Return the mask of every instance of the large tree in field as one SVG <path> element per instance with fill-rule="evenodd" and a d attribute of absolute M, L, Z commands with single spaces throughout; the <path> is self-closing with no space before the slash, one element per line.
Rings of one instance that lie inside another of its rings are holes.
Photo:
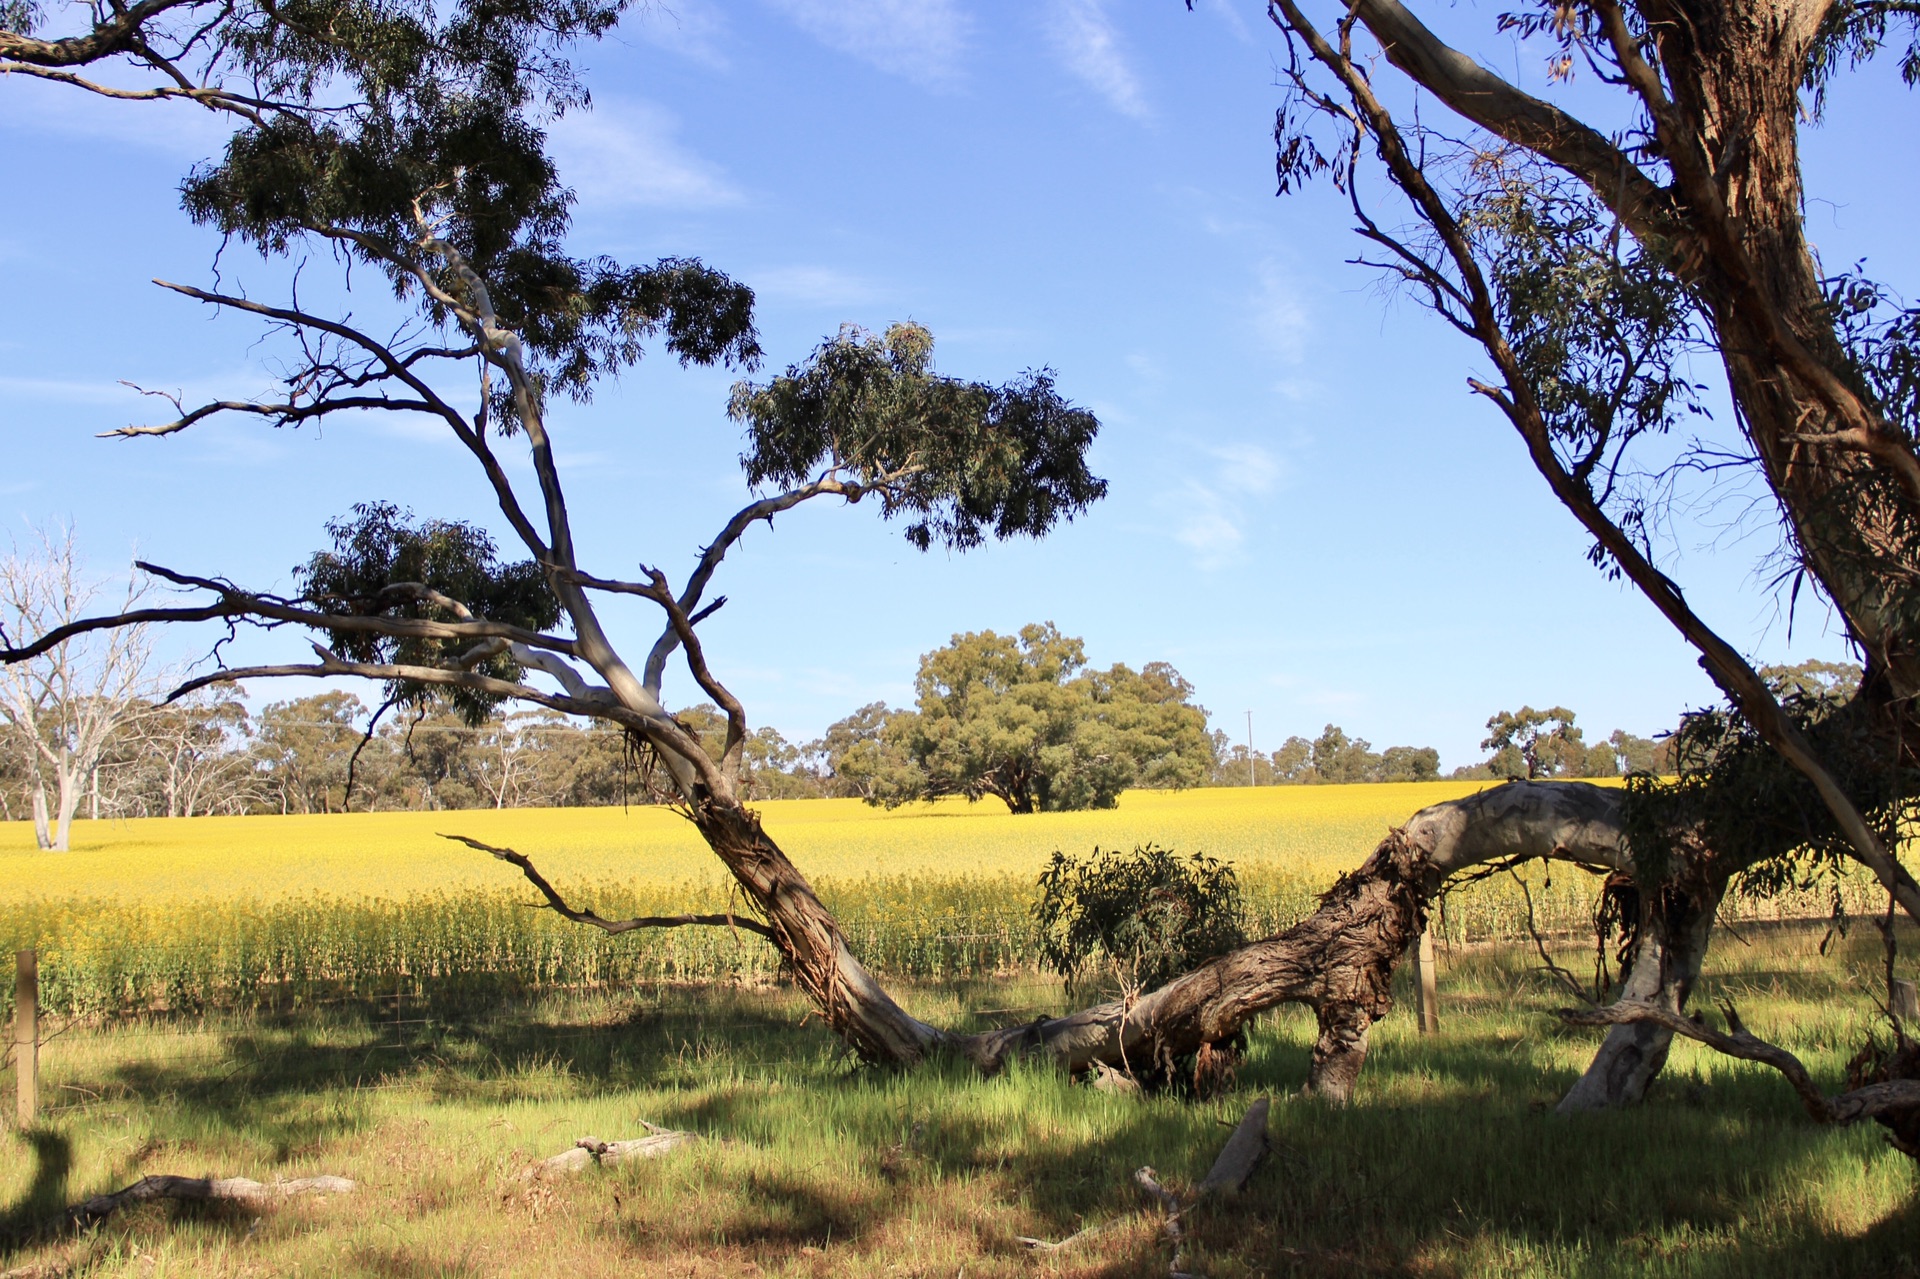
<path fill-rule="evenodd" d="M 915 765 L 891 773 L 870 791 L 869 802 L 895 804 L 950 795 L 998 797 L 1014 814 L 1113 807 L 1122 789 L 1137 785 L 1165 787 L 1195 786 L 1204 780 L 1214 761 L 1204 710 L 1191 703 L 1193 687 L 1165 662 L 1150 663 L 1139 673 L 1120 663 L 1104 671 L 1087 669 L 1083 642 L 1047 623 L 1027 625 L 1014 637 L 987 631 L 955 635 L 950 645 L 923 656 L 916 679 L 917 711 L 890 717 L 884 733 Z"/>
<path fill-rule="evenodd" d="M 1053 1020 L 969 1035 L 926 1024 L 898 1005 L 857 960 L 834 918 L 745 801 L 746 710 L 708 662 L 698 627 L 722 601 L 708 593 L 725 557 L 754 523 L 822 496 L 878 505 L 920 547 L 972 548 L 992 536 L 1041 535 L 1102 495 L 1084 460 L 1097 423 L 1059 397 L 1045 372 L 991 385 L 936 374 L 925 329 L 846 330 L 777 377 L 737 387 L 728 410 L 746 432 L 745 479 L 758 495 L 721 526 L 680 581 L 653 567 L 625 579 L 601 575 L 580 559 L 546 406 L 554 395 L 582 396 L 655 343 L 687 363 L 753 365 L 760 357 L 747 288 L 691 258 L 630 267 L 565 252 L 568 200 L 544 154 L 538 114 L 580 105 L 563 47 L 611 25 L 617 9 L 573 0 L 469 0 L 438 12 L 308 0 L 297 6 L 146 0 L 63 35 L 35 35 L 32 8 L 5 7 L 0 67 L 119 97 L 182 98 L 231 115 L 239 129 L 220 161 L 196 171 L 183 188 L 190 216 L 270 255 L 320 246 L 380 276 L 409 312 L 386 330 L 298 306 L 173 284 L 176 293 L 258 319 L 289 340 L 284 396 L 180 406 L 177 418 L 118 434 L 169 435 L 221 414 L 290 427 L 344 413 L 408 414 L 436 424 L 463 448 L 514 549 L 506 553 L 466 520 L 413 521 L 375 501 L 335 524 L 292 598 L 252 591 L 212 573 L 151 569 L 196 598 L 178 605 L 105 616 L 14 639 L 0 659 L 22 664 L 74 637 L 150 622 L 300 627 L 312 637 L 313 660 L 216 670 L 186 685 L 297 675 L 378 682 L 389 701 L 440 690 L 479 714 L 508 699 L 619 726 L 739 885 L 754 915 L 610 921 L 567 902 L 519 851 L 499 850 L 569 919 L 619 932 L 646 926 L 737 925 L 774 945 L 827 1024 L 866 1061 L 907 1066 L 944 1051 L 993 1070 L 1014 1053 L 1037 1053 L 1071 1066 L 1174 1058 L 1229 1041 L 1257 1013 L 1287 1001 L 1310 1006 L 1320 1023 L 1309 1082 L 1331 1099 L 1352 1094 L 1372 1023 L 1390 1007 L 1392 969 L 1450 876 L 1492 860 L 1549 856 L 1645 877 L 1617 794 L 1578 784 L 1519 782 L 1416 814 L 1294 929 L 1235 950 L 1150 992 Z M 1646 891 L 1647 914 L 1628 990 L 1683 991 L 1718 893 L 1692 827 L 1675 819 L 1650 827 L 1675 846 L 1666 866 L 1708 868 L 1699 893 Z M 1833 717 L 1797 723 L 1716 639 L 1710 646 L 1751 720 L 1805 764 L 1859 855 L 1918 907 L 1917 896 L 1843 787 L 1804 743 Z M 1565 477 L 1555 442 L 1583 438 L 1603 461 L 1620 436 L 1577 416 L 1595 404 L 1585 383 L 1563 377 L 1548 401 L 1529 390 L 1532 365 L 1516 365 L 1502 404 L 1515 405 L 1543 467 Z M 1666 401 L 1636 344 L 1685 299 L 1631 271 L 1628 319 L 1627 419 L 1639 431 Z M 704 741 L 662 701 L 666 666 L 677 660 L 726 721 L 719 742 Z M 652 601 L 663 626 L 646 650 L 622 651 L 596 607 L 610 593 Z M 1651 575 L 1644 556 L 1576 485 L 1604 483 L 1599 460 L 1566 493 L 1623 571 Z M 1797 429 L 1869 478 L 1882 455 L 1841 419 L 1803 417 Z M 1487 285 L 1435 275 L 1435 299 L 1472 324 L 1503 322 Z M 1344 93 L 1371 103 L 1367 81 L 1345 60 L 1359 10 L 1317 52 Z M 1576 375 L 1606 357 L 1578 344 L 1591 316 L 1572 312 L 1546 333 Z M 88 68 L 107 59 L 134 64 L 149 88 L 107 87 Z M 1325 94 L 1313 99 L 1372 139 L 1393 136 Z M 1608 168 L 1607 182 L 1653 204 L 1639 168 Z M 1717 756 L 1752 759 L 1741 725 L 1726 724 Z M 1689 627 L 1699 628 L 1657 573 L 1646 581 Z M 1460 240 L 1459 220 L 1440 205 L 1441 248 Z M 1473 225 L 1498 227 L 1510 206 L 1490 200 Z M 478 407 L 462 408 L 443 387 L 475 384 Z M 377 452 L 366 459 L 369 488 L 389 481 Z M 1857 408 L 1870 394 L 1858 377 L 1841 388 Z M 1690 249 L 1671 259 L 1696 272 L 1707 259 Z M 1870 484 L 1850 509 L 1882 510 Z M 1408 158 L 1399 177 L 1418 191 L 1420 169 Z M 1869 681 L 1889 707 L 1884 662 Z M 1472 243 L 1454 271 L 1480 270 Z M 1542 288 L 1567 291 L 1555 267 Z"/>

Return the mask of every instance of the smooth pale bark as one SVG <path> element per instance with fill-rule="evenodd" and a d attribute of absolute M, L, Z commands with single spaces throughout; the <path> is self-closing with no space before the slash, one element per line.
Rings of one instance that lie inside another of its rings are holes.
<path fill-rule="evenodd" d="M 35 780 L 31 793 L 32 813 L 37 848 L 43 850 L 52 848 L 49 820 L 49 811 L 43 782 Z"/>
<path fill-rule="evenodd" d="M 1680 1015 L 1702 968 L 1725 881 L 1718 881 L 1700 885 L 1692 895 L 1666 894 L 1663 901 L 1643 894 L 1638 948 L 1632 966 L 1617 996 L 1620 1000 L 1651 1004 Z M 1674 1032 L 1664 1023 L 1649 1021 L 1614 1023 L 1590 1066 L 1557 1106 L 1558 1113 L 1568 1114 L 1619 1107 L 1640 1102 L 1666 1062 Z"/>

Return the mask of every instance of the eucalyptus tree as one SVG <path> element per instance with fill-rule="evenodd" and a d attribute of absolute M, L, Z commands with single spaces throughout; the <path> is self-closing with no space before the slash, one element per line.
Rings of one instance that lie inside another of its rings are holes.
<path fill-rule="evenodd" d="M 150 628 L 137 624 L 102 631 L 68 632 L 60 642 L 36 645 L 30 658 L 0 665 L 0 723 L 8 730 L 3 739 L 17 751 L 38 848 L 67 852 L 73 818 L 83 796 L 96 784 L 95 772 L 116 737 L 149 711 L 155 681 Z M 41 533 L 38 548 L 14 546 L 0 561 L 0 636 L 22 637 L 58 633 L 78 621 L 106 592 L 105 584 L 88 576 L 69 528 L 57 534 Z M 123 609 L 137 603 L 146 588 L 138 573 L 129 577 L 121 599 Z"/>
<path fill-rule="evenodd" d="M 1920 314 L 1860 270 L 1823 266 L 1806 232 L 1801 137 L 1852 70 L 1893 49 L 1908 85 L 1920 77 L 1920 11 L 1901 0 L 1529 0 L 1486 21 L 1549 55 L 1546 91 L 1532 94 L 1439 36 L 1429 20 L 1457 28 L 1475 20 L 1458 9 L 1420 14 L 1402 0 L 1270 0 L 1263 8 L 1282 39 L 1283 102 L 1275 126 L 1280 194 L 1322 177 L 1335 185 L 1365 246 L 1362 257 L 1472 343 L 1490 371 L 1467 381 L 1513 427 L 1544 483 L 1590 536 L 1594 565 L 1633 586 L 1692 644 L 1732 711 L 1701 718 L 1681 743 L 1682 785 L 1636 784 L 1615 817 L 1628 828 L 1645 944 L 1624 993 L 1654 1007 L 1621 1012 L 1598 1060 L 1566 1103 L 1571 1109 L 1635 1098 L 1659 1067 L 1731 876 L 1778 877 L 1811 858 L 1865 866 L 1906 914 L 1920 919 L 1920 888 L 1896 853 L 1920 732 L 1920 375 Z M 1754 476 L 1773 503 L 1794 594 L 1806 585 L 1829 600 L 1867 672 L 1847 702 L 1777 689 L 1699 612 L 1662 566 L 1659 528 L 1689 469 Z M 1690 449 L 1659 442 L 1706 418 L 1689 360 L 1717 362 L 1735 406 L 1730 430 Z M 1581 115 L 1557 89 L 1579 78 Z"/>
<path fill-rule="evenodd" d="M 223 415 L 289 428 L 343 414 L 404 414 L 429 421 L 464 450 L 512 542 L 508 553 L 466 519 L 417 520 L 369 501 L 331 527 L 292 597 L 253 590 L 214 574 L 147 566 L 198 601 L 95 618 L 12 639 L 0 657 L 14 666 L 91 633 L 159 622 L 305 628 L 315 660 L 214 670 L 182 687 L 300 675 L 371 681 L 391 704 L 443 693 L 476 717 L 509 700 L 617 726 L 733 875 L 747 911 L 612 922 L 568 902 L 521 852 L 495 848 L 566 918 L 619 933 L 642 927 L 731 925 L 774 944 L 829 1026 L 865 1060 L 904 1065 L 946 1050 L 992 1070 L 1014 1053 L 1039 1052 L 1070 1065 L 1183 1055 L 1228 1040 L 1254 1015 L 1283 1001 L 1308 1004 L 1319 1019 L 1310 1083 L 1331 1098 L 1351 1095 L 1373 1022 L 1391 1006 L 1391 970 L 1449 876 L 1491 860 L 1542 855 L 1632 873 L 1619 795 L 1576 784 L 1520 782 L 1415 815 L 1293 930 L 1239 948 L 1136 998 L 1029 1025 L 971 1035 L 944 1031 L 908 1015 L 857 961 L 835 920 L 746 803 L 747 711 L 708 662 L 698 628 L 725 599 L 709 593 L 725 558 L 753 525 L 816 498 L 876 504 L 916 546 L 970 549 L 993 537 L 1040 536 L 1104 494 L 1084 457 L 1099 424 L 1060 396 L 1044 370 L 995 385 L 938 375 L 925 329 L 844 330 L 777 376 L 738 385 L 727 410 L 745 432 L 744 477 L 754 496 L 719 528 L 678 582 L 655 566 L 626 579 L 594 573 L 579 555 L 548 407 L 555 396 L 583 398 L 654 344 L 685 363 L 754 370 L 762 358 L 748 287 L 695 259 L 671 256 L 638 268 L 567 251 L 569 198 L 544 151 L 543 121 L 586 103 L 565 51 L 615 22 L 619 5 L 588 0 L 461 0 L 441 10 L 347 1 L 150 0 L 93 10 L 75 30 L 47 31 L 35 5 L 11 0 L 0 11 L 0 69 L 117 99 L 173 100 L 226 115 L 235 130 L 221 157 L 186 178 L 183 207 L 195 221 L 268 255 L 316 254 L 383 279 L 405 317 L 384 331 L 339 314 L 180 283 L 164 288 L 266 325 L 289 353 L 280 395 L 179 405 L 174 417 L 114 434 L 165 437 Z M 1674 323 L 1691 298 L 1645 253 L 1597 270 L 1590 250 L 1610 243 L 1585 217 L 1581 191 L 1495 182 L 1510 166 L 1480 166 L 1488 193 L 1465 223 L 1437 204 L 1440 252 L 1473 234 L 1462 263 L 1423 275 L 1420 249 L 1372 232 L 1471 334 L 1504 322 L 1473 252 L 1524 235 L 1578 249 L 1539 276 L 1535 337 L 1502 346 L 1507 391 L 1540 461 L 1579 512 L 1605 512 L 1577 483 L 1603 483 L 1618 445 L 1656 429 L 1687 395 L 1670 370 Z M 1852 508 L 1880 510 L 1878 436 L 1839 414 L 1804 443 L 1850 463 Z M 1801 748 L 1857 855 L 1920 904 L 1838 782 Z M 1805 742 L 1806 732 L 1754 687 L 1724 644 L 1702 640 L 1770 744 Z M 1383 138 L 1364 76 L 1324 39 L 1311 52 L 1361 108 L 1309 96 L 1369 138 Z M 666 667 L 677 659 L 726 721 L 710 746 L 662 701 Z M 598 608 L 612 594 L 657 606 L 662 629 L 644 653 L 621 650 Z M 1661 990 L 1680 929 L 1657 919 L 1635 971 Z M 1288 133 L 1283 177 L 1322 163 L 1351 176 L 1360 146 L 1328 154 Z M 1596 523 L 1605 555 L 1640 583 L 1646 559 L 1616 523 Z M 1815 380 L 1817 406 L 1866 403 L 1865 383 Z M 1556 352 L 1573 374 L 1527 400 L 1525 379 Z M 1741 724 L 1721 724 L 1716 760 L 1755 759 Z M 1653 208 L 1633 171 L 1615 165 L 1601 176 Z M 1676 262 L 1707 262 L 1729 233 L 1723 225 Z M 1675 592 L 1647 578 L 1672 616 L 1702 634 Z M 1410 192 L 1422 191 L 1418 162 L 1386 143 Z M 1591 392 L 1601 371 L 1625 369 L 1613 398 Z M 1569 473 L 1553 446 L 1570 440 L 1585 447 Z M 1304 18 L 1282 1 L 1276 13 L 1308 43 Z M 1727 308 L 1765 329 L 1738 288 Z M 1501 266 L 1524 283 L 1529 257 Z"/>

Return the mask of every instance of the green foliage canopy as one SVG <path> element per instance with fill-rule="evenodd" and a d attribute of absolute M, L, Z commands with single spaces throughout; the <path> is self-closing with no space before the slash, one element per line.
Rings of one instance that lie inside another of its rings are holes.
<path fill-rule="evenodd" d="M 1001 387 L 933 374 L 933 336 L 921 325 L 898 322 L 879 337 L 851 325 L 818 348 L 807 362 L 764 384 L 738 383 L 728 412 L 748 429 L 749 451 L 742 459 L 749 484 L 798 488 L 822 473 L 843 477 L 849 501 L 877 491 L 885 516 L 910 515 L 906 538 L 922 551 L 937 542 L 951 549 L 976 548 L 990 531 L 995 537 L 1040 536 L 1105 495 L 1107 484 L 1087 470 L 1085 455 L 1099 429 L 1095 415 L 1066 403 L 1056 392 L 1051 371 L 1032 371 Z"/>
<path fill-rule="evenodd" d="M 1203 783 L 1214 764 L 1204 709 L 1191 703 L 1193 688 L 1168 663 L 1151 663 L 1138 673 L 1120 663 L 1105 671 L 1085 670 L 1084 643 L 1047 623 L 1024 626 L 1017 637 L 987 631 L 956 635 L 950 645 L 922 657 L 916 684 L 917 712 L 894 715 L 884 734 L 916 766 L 910 774 L 894 768 L 874 780 L 870 802 L 892 805 L 945 795 L 997 796 L 1015 813 L 1112 807 L 1128 786 L 1185 787 Z"/>
<path fill-rule="evenodd" d="M 1040 878 L 1041 897 L 1034 908 L 1042 960 L 1069 982 L 1085 979 L 1104 964 L 1125 989 L 1150 990 L 1245 942 L 1240 888 L 1233 867 L 1198 852 L 1186 857 L 1150 843 L 1127 853 L 1096 848 L 1087 857 L 1071 857 L 1057 850 Z"/>

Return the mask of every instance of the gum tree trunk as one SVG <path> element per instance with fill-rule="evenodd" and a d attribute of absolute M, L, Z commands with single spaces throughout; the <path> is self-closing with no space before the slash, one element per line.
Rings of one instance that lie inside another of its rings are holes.
<path fill-rule="evenodd" d="M 1630 968 L 1616 998 L 1649 1002 L 1681 1014 L 1701 970 L 1709 946 L 1711 930 L 1725 886 L 1724 880 L 1714 880 L 1688 891 L 1681 888 L 1643 897 L 1637 943 Z M 1589 1067 L 1556 1107 L 1558 1113 L 1569 1114 L 1621 1107 L 1639 1102 L 1666 1063 L 1673 1031 L 1646 1021 L 1613 1025 Z"/>
<path fill-rule="evenodd" d="M 1620 824 L 1621 792 L 1580 783 L 1515 782 L 1423 810 L 1386 837 L 1362 866 L 1338 880 L 1314 913 L 1287 931 L 1240 948 L 1133 1000 L 1106 1003 L 1055 1019 L 975 1034 L 958 1034 L 929 1026 L 906 1013 L 852 955 L 831 913 L 743 805 L 711 801 L 693 810 L 696 825 L 766 919 L 780 953 L 829 1026 L 869 1063 L 908 1067 L 939 1051 L 954 1054 L 993 1074 L 1018 1054 L 1042 1057 L 1076 1071 L 1098 1063 L 1124 1068 L 1180 1058 L 1228 1039 L 1260 1013 L 1288 1002 L 1313 1008 L 1322 1029 L 1311 1060 L 1308 1090 L 1337 1103 L 1351 1099 L 1366 1054 L 1369 1028 L 1392 1007 L 1391 977 L 1409 942 L 1424 928 L 1429 904 L 1448 877 L 1478 864 L 1510 857 L 1556 859 L 1619 872 L 1630 868 Z"/>

